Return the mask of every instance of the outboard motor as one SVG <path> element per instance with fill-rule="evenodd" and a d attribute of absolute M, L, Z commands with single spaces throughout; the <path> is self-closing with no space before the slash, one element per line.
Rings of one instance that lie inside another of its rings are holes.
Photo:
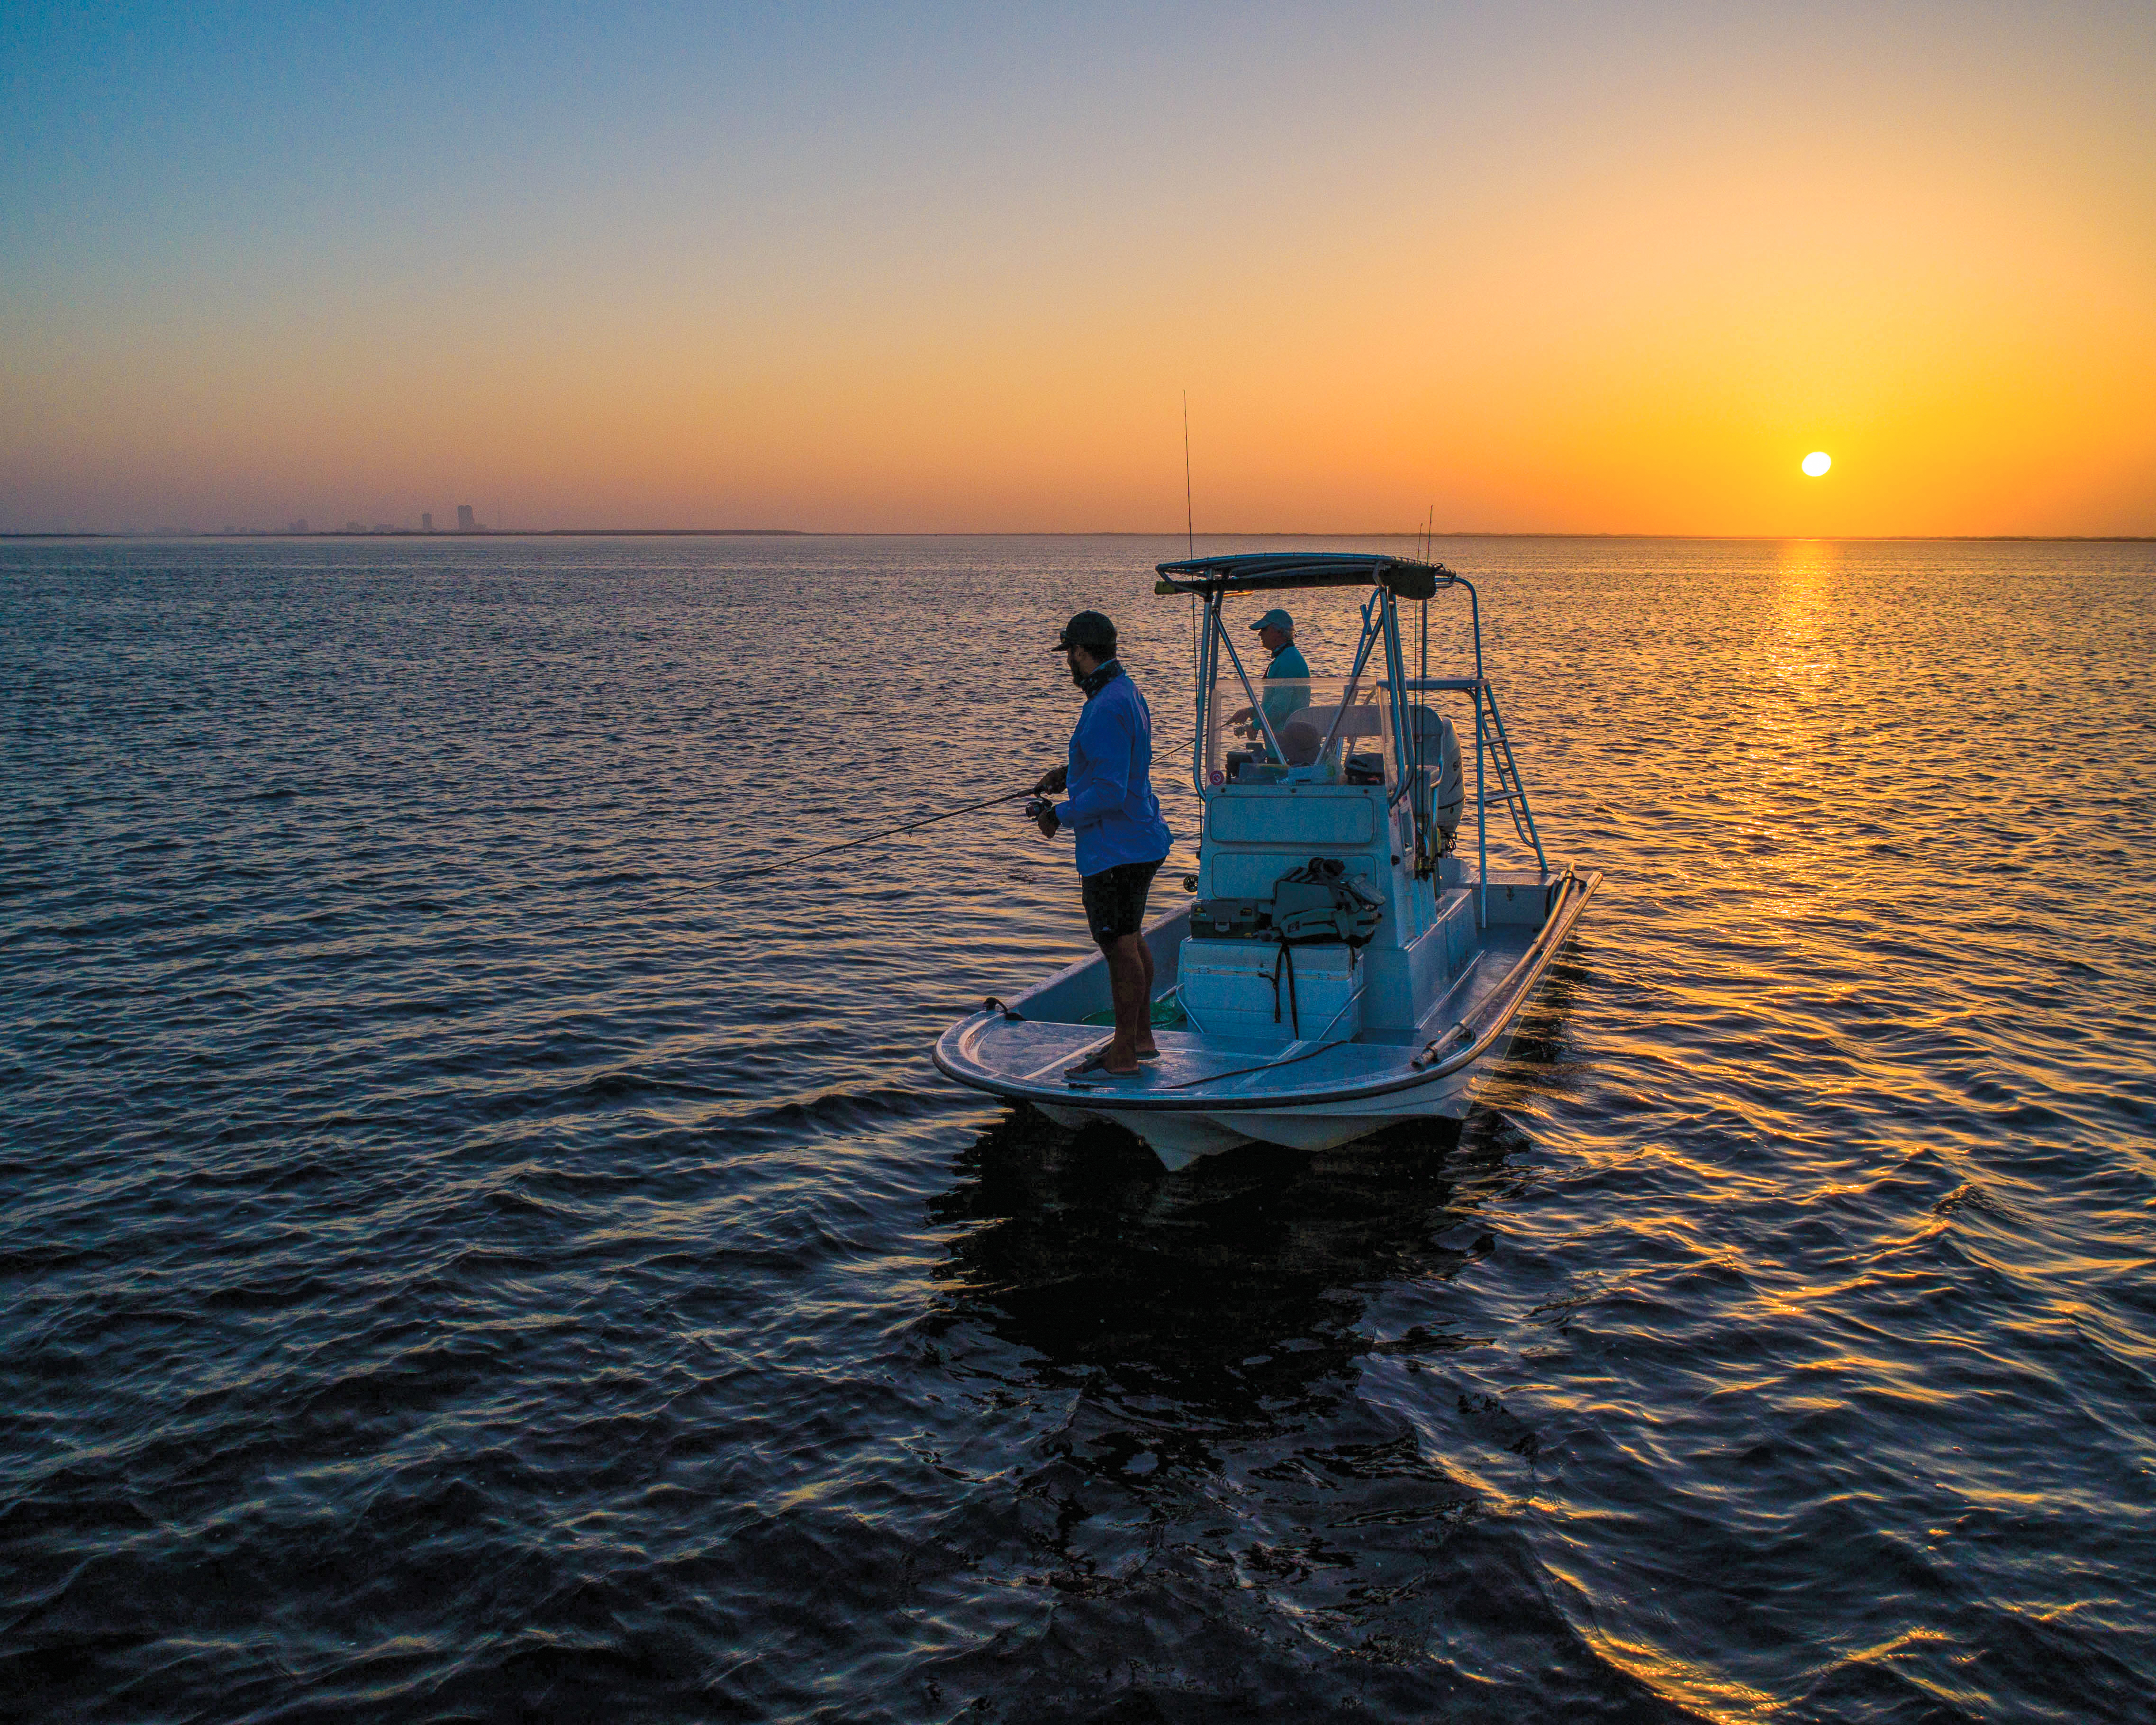
<path fill-rule="evenodd" d="M 1440 855 L 1452 852 L 1464 810 L 1464 783 L 1460 750 L 1452 722 L 1429 707 L 1411 706 L 1415 732 L 1409 740 L 1410 754 L 1422 761 L 1414 795 L 1430 815 L 1434 854 Z"/>

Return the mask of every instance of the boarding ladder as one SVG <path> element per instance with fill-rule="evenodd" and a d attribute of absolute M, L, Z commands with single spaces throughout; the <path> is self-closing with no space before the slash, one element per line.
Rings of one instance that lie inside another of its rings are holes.
<path fill-rule="evenodd" d="M 1482 809 L 1502 803 L 1506 807 L 1522 844 L 1534 850 L 1538 865 L 1547 873 L 1548 864 L 1492 690 L 1484 678 L 1476 678 L 1474 681 L 1476 708 L 1477 797 Z M 1490 783 L 1486 786 L 1483 762 L 1486 757 L 1491 770 Z"/>
<path fill-rule="evenodd" d="M 1487 817 L 1490 808 L 1502 805 L 1507 811 L 1522 845 L 1532 849 L 1543 873 L 1548 873 L 1548 865 L 1492 688 L 1486 678 L 1479 675 L 1423 677 L 1409 680 L 1404 686 L 1411 692 L 1424 695 L 1440 692 L 1466 693 L 1473 698 L 1476 711 L 1473 805 L 1476 810 L 1476 837 L 1481 914 L 1486 923 L 1488 866 Z"/>

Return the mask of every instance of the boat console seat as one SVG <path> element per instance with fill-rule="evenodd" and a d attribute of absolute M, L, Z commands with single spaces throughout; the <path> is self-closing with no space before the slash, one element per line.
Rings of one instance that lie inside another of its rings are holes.
<path fill-rule="evenodd" d="M 1317 762 L 1330 736 L 1336 747 L 1353 739 L 1378 737 L 1381 732 L 1381 712 L 1374 703 L 1358 702 L 1343 711 L 1339 705 L 1312 705 L 1296 710 L 1276 726 L 1276 732 L 1286 767 L 1306 768 Z M 1245 782 L 1265 775 L 1245 773 L 1245 766 L 1272 764 L 1255 722 L 1245 728 L 1256 733 L 1257 747 L 1229 752 L 1225 766 L 1229 780 Z M 1357 778 L 1353 767 L 1365 757 L 1349 756 L 1350 782 L 1375 782 Z M 1383 756 L 1370 756 L 1379 766 L 1382 770 Z"/>
<path fill-rule="evenodd" d="M 1373 702 L 1358 702 L 1348 708 L 1345 717 L 1339 724 L 1337 736 L 1344 739 L 1380 735 L 1381 709 Z M 1310 721 L 1317 726 L 1321 738 L 1332 729 L 1341 710 L 1337 705 L 1310 706 L 1301 710 L 1295 717 Z"/>

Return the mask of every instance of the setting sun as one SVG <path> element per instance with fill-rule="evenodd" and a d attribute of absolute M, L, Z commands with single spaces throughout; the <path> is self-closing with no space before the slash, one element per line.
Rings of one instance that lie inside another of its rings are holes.
<path fill-rule="evenodd" d="M 1825 475 L 1831 466 L 1831 458 L 1824 451 L 1815 451 L 1805 457 L 1801 464 L 1803 471 L 1809 476 L 1816 477 Z"/>

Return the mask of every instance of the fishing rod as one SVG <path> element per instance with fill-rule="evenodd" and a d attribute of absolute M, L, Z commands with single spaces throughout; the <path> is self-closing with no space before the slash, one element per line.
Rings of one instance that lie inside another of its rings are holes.
<path fill-rule="evenodd" d="M 733 872 L 728 878 L 737 880 L 773 872 L 839 850 L 856 848 L 907 834 L 941 821 L 1035 794 L 1031 786 L 990 797 L 872 834 L 848 839 L 804 853 L 790 854 L 780 860 Z"/>
<path fill-rule="evenodd" d="M 1186 511 L 1188 555 L 1194 560 L 1194 508 L 1192 499 L 1191 454 L 1187 388 L 1183 395 L 1183 424 L 1186 463 Z"/>
<path fill-rule="evenodd" d="M 849 838 L 807 852 L 792 853 L 779 860 L 731 872 L 726 879 L 742 880 L 774 872 L 839 850 L 858 848 L 903 835 L 947 819 L 1038 794 L 1034 786 L 1002 793 L 870 834 Z M 1154 759 L 1165 761 L 1188 745 L 1179 742 Z"/>

